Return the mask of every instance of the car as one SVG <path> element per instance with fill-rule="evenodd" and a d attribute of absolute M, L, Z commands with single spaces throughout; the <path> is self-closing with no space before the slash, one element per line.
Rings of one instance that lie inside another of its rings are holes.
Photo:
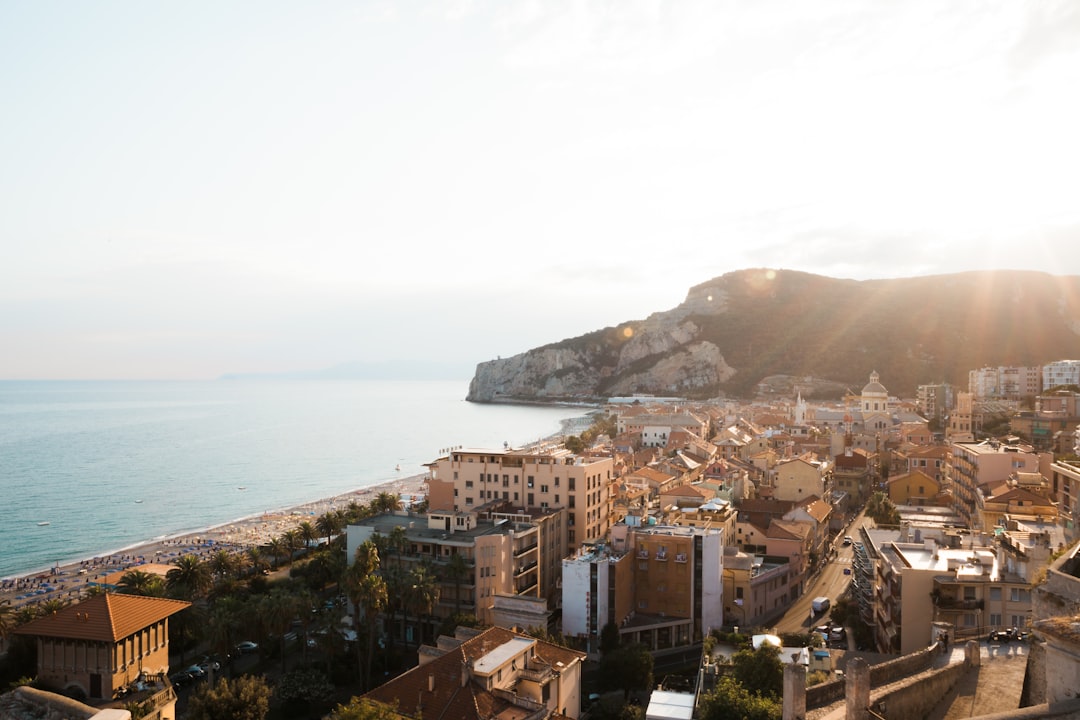
<path fill-rule="evenodd" d="M 240 654 L 248 654 L 256 652 L 258 649 L 258 644 L 252 641 L 242 641 L 235 646 L 235 650 Z"/>
<path fill-rule="evenodd" d="M 853 538 L 850 536 L 846 536 L 843 538 L 842 545 L 845 546 L 849 546 L 853 544 Z"/>
<path fill-rule="evenodd" d="M 198 679 L 204 677 L 206 674 L 206 670 L 198 665 L 190 665 L 185 671 L 194 678 Z"/>
<path fill-rule="evenodd" d="M 172 685 L 176 687 L 180 687 L 191 682 L 193 678 L 187 671 L 177 671 L 169 676 L 169 680 Z"/>

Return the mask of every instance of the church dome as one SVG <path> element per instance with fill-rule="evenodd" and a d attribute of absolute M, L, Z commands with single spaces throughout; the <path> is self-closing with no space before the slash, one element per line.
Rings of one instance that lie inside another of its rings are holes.
<path fill-rule="evenodd" d="M 870 381 L 862 390 L 862 395 L 881 395 L 888 396 L 888 391 L 879 381 L 879 376 L 876 371 L 871 373 L 870 377 Z"/>

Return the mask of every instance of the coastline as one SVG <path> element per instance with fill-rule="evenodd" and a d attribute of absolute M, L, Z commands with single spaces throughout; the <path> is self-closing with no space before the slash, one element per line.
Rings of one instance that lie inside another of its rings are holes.
<path fill-rule="evenodd" d="M 426 496 L 426 481 L 429 474 L 425 472 L 354 489 L 344 493 L 307 502 L 294 506 L 265 511 L 212 526 L 156 537 L 97 555 L 0 579 L 0 603 L 8 602 L 14 609 L 55 599 L 70 601 L 78 599 L 93 585 L 100 584 L 107 577 L 146 565 L 168 565 L 181 556 L 193 553 L 207 558 L 222 549 L 239 554 L 254 546 L 261 546 L 305 521 L 313 521 L 326 512 L 353 502 L 365 504 L 382 492 L 391 492 L 403 498 L 420 499 Z"/>

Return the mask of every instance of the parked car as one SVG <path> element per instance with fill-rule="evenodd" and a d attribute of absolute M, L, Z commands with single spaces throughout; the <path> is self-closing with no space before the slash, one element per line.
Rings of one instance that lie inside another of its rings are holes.
<path fill-rule="evenodd" d="M 176 687 L 181 687 L 191 682 L 193 678 L 188 672 L 182 670 L 174 673 L 169 676 L 169 680 L 172 685 Z"/>
<path fill-rule="evenodd" d="M 242 641 L 235 646 L 235 650 L 240 654 L 248 654 L 256 652 L 258 649 L 258 644 L 252 641 Z"/>
<path fill-rule="evenodd" d="M 846 536 L 843 538 L 842 545 L 845 546 L 849 546 L 853 544 L 853 538 L 850 536 Z"/>
<path fill-rule="evenodd" d="M 1015 627 L 1002 630 L 992 631 L 988 637 L 988 642 L 1001 642 L 1022 641 L 1027 639 L 1028 635 L 1027 631 L 1022 631 Z"/>
<path fill-rule="evenodd" d="M 190 665 L 185 671 L 192 677 L 197 679 L 206 676 L 206 670 L 198 665 Z"/>

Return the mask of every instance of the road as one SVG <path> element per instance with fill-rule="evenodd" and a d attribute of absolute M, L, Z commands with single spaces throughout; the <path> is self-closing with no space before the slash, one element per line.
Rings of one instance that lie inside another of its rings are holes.
<path fill-rule="evenodd" d="M 873 525 L 872 521 L 866 518 L 862 511 L 853 521 L 848 530 L 842 533 L 836 544 L 837 556 L 828 561 L 822 569 L 808 583 L 804 594 L 794 602 L 785 614 L 774 626 L 777 633 L 789 633 L 806 632 L 828 616 L 827 612 L 816 616 L 812 616 L 811 605 L 813 598 L 820 596 L 826 596 L 834 603 L 846 589 L 853 576 L 844 574 L 844 570 L 852 567 L 853 546 L 843 546 L 839 541 L 846 533 L 857 538 L 859 528 Z"/>

